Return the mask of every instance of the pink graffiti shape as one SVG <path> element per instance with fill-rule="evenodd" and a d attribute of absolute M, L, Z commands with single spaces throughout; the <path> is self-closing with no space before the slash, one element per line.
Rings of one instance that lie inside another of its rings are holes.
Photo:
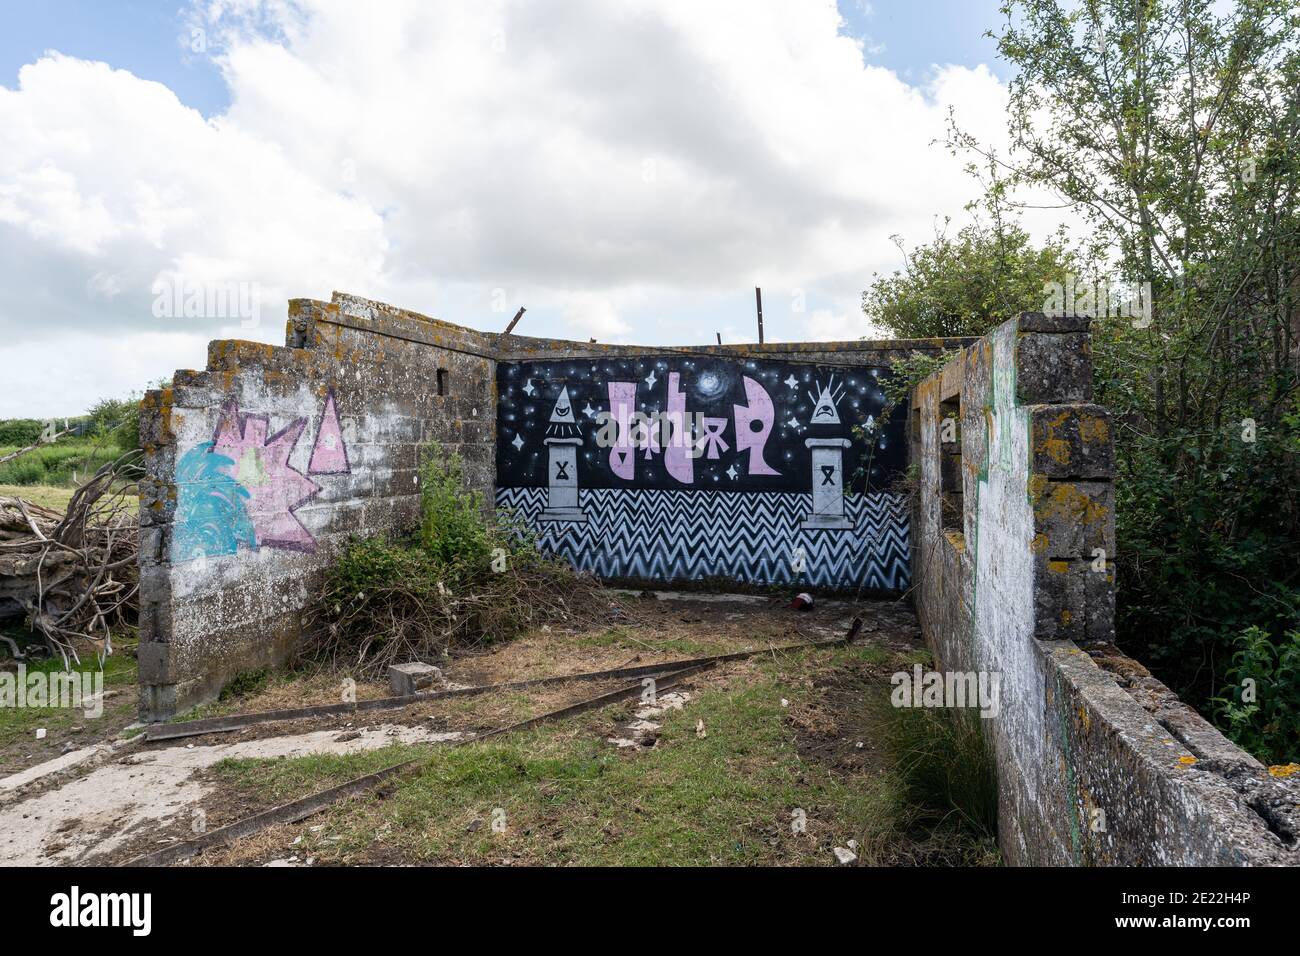
<path fill-rule="evenodd" d="M 737 453 L 749 449 L 749 464 L 748 471 L 750 475 L 778 475 L 781 473 L 768 466 L 763 457 L 763 450 L 773 427 L 774 419 L 774 408 L 771 398 L 759 383 L 746 376 L 743 380 L 748 406 L 733 405 L 735 420 Z"/>
<path fill-rule="evenodd" d="M 665 452 L 665 467 L 669 474 L 684 485 L 693 483 L 693 459 L 688 452 L 689 437 L 684 433 L 686 400 L 685 393 L 679 388 L 679 373 L 673 372 L 668 375 L 667 406 L 668 416 L 673 432 Z"/>
<path fill-rule="evenodd" d="M 637 382 L 608 382 L 608 388 L 610 407 L 610 413 L 617 429 L 617 436 L 609 455 L 610 469 L 616 475 L 627 480 L 633 480 L 635 472 L 635 465 L 630 434 L 630 418 L 634 410 Z"/>
<path fill-rule="evenodd" d="M 722 434 L 729 420 L 725 418 L 703 417 L 702 422 L 702 428 L 704 433 L 700 440 L 706 451 L 708 458 L 715 460 L 719 458 L 719 451 L 728 451 L 730 446 L 723 438 Z"/>
<path fill-rule="evenodd" d="M 258 545 L 310 552 L 316 551 L 316 541 L 293 513 L 296 508 L 316 495 L 321 488 L 287 463 L 306 425 L 306 418 L 300 418 L 268 438 L 269 419 L 264 415 L 240 415 L 237 403 L 232 401 L 225 406 L 214 443 L 214 451 L 232 459 L 226 471 L 249 492 L 248 513 L 254 525 Z"/>
<path fill-rule="evenodd" d="M 309 463 L 308 474 L 343 474 L 350 473 L 350 464 L 332 389 L 327 396 Z"/>

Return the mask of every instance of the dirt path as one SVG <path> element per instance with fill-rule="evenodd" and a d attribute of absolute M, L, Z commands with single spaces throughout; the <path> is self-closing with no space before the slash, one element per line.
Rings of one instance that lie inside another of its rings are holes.
<path fill-rule="evenodd" d="M 157 832 L 160 824 L 179 818 L 184 821 L 214 789 L 198 772 L 226 758 L 259 758 L 296 757 L 311 754 L 347 754 L 402 743 L 438 743 L 460 738 L 459 733 L 439 733 L 427 728 L 385 724 L 356 731 L 326 730 L 212 746 L 175 746 L 130 753 L 59 786 L 17 802 L 0 811 L 0 865 L 62 865 L 85 862 Z"/>

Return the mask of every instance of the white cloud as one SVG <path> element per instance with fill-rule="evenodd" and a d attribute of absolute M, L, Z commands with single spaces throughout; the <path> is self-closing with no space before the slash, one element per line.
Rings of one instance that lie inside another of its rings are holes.
<path fill-rule="evenodd" d="M 925 90 L 910 86 L 888 70 L 864 65 L 858 43 L 838 33 L 839 17 L 831 1 L 619 3 L 594 0 L 439 3 L 394 0 L 380 8 L 321 0 L 261 4 L 244 0 L 195 10 L 232 92 L 229 111 L 209 121 L 182 105 L 167 88 L 108 66 L 54 55 L 22 68 L 17 89 L 0 92 L 0 254 L 0 334 L 39 349 L 56 342 L 64 381 L 32 379 L 19 395 L 4 387 L 0 414 L 72 412 L 136 369 L 105 370 L 104 341 L 151 342 L 144 354 L 161 363 L 134 384 L 203 360 L 192 344 L 237 321 L 154 318 L 150 288 L 160 276 L 258 286 L 265 306 L 257 337 L 278 341 L 284 299 L 345 289 L 483 328 L 502 328 L 519 303 L 530 309 L 520 332 L 655 343 L 682 330 L 667 311 L 689 301 L 734 301 L 734 310 L 696 333 L 699 342 L 738 324 L 754 286 L 806 290 L 810 308 L 785 324 L 794 337 L 865 335 L 856 300 L 873 271 L 895 267 L 891 233 L 923 240 L 938 213 L 960 218 L 974 186 L 940 145 L 949 104 L 978 136 L 997 142 L 1005 119 L 1005 90 L 987 69 L 943 68 Z M 498 314 L 493 290 L 507 290 L 508 314 Z"/>

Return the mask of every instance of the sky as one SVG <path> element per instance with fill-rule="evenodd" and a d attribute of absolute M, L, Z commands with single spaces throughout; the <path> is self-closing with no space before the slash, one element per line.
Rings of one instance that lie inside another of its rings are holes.
<path fill-rule="evenodd" d="M 390 0 L 362 4 L 333 0 L 51 0 L 0 2 L 0 418 L 75 415 L 99 398 L 135 394 L 180 368 L 201 367 L 211 338 L 244 338 L 282 344 L 287 299 L 353 292 L 479 329 L 500 329 L 524 305 L 523 334 L 648 344 L 754 341 L 754 286 L 761 286 L 769 341 L 853 338 L 873 334 L 858 306 L 873 273 L 896 270 L 902 258 L 891 237 L 923 243 L 947 215 L 959 226 L 977 187 L 941 143 L 948 113 L 988 144 L 1004 143 L 1007 69 L 985 31 L 1001 25 L 996 0 L 494 0 Z"/>

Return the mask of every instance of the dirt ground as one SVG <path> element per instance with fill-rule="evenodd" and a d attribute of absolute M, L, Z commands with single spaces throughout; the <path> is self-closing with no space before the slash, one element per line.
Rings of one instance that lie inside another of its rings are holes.
<path fill-rule="evenodd" d="M 890 764 L 864 696 L 888 687 L 888 674 L 925 653 L 911 609 L 897 602 L 819 601 L 811 611 L 792 611 L 784 600 L 759 596 L 622 592 L 607 627 L 579 631 L 545 627 L 520 639 L 439 662 L 449 686 L 490 684 L 661 662 L 741 650 L 769 652 L 692 675 L 651 708 L 637 698 L 482 743 L 470 742 L 478 735 L 630 685 L 626 680 L 564 682 L 539 688 L 429 701 L 398 708 L 256 725 L 242 730 L 152 743 L 105 734 L 75 765 L 0 780 L 0 863 L 113 864 L 404 760 L 421 760 L 419 772 L 291 826 L 274 827 L 224 848 L 209 850 L 185 865 L 289 865 L 497 862 L 496 826 L 472 805 L 487 793 L 529 822 L 503 859 L 513 865 L 601 861 L 602 843 L 627 842 L 627 854 L 653 853 L 666 839 L 641 835 L 637 807 L 658 775 L 673 781 L 669 799 L 696 780 L 736 797 L 733 817 L 722 818 L 724 798 L 702 794 L 694 813 L 704 818 L 697 845 L 664 847 L 667 861 L 827 862 L 833 842 L 854 829 L 832 818 L 857 812 L 855 790 L 887 776 Z M 277 675 L 249 696 L 204 709 L 197 716 L 332 703 L 340 699 L 336 675 Z M 803 800 L 821 808 L 805 840 L 791 842 L 784 818 L 803 809 L 767 809 L 779 790 L 786 804 Z M 842 637 L 856 615 L 865 622 L 853 647 L 782 654 L 770 650 L 781 645 Z M 709 758 L 733 767 L 713 780 L 703 761 L 705 747 L 726 747 Z M 395 842 L 385 836 L 395 827 L 415 826 L 419 840 Z M 358 685 L 358 699 L 388 696 L 387 686 Z M 396 822 L 385 814 L 409 802 Z M 628 776 L 632 766 L 644 767 L 644 777 Z"/>

